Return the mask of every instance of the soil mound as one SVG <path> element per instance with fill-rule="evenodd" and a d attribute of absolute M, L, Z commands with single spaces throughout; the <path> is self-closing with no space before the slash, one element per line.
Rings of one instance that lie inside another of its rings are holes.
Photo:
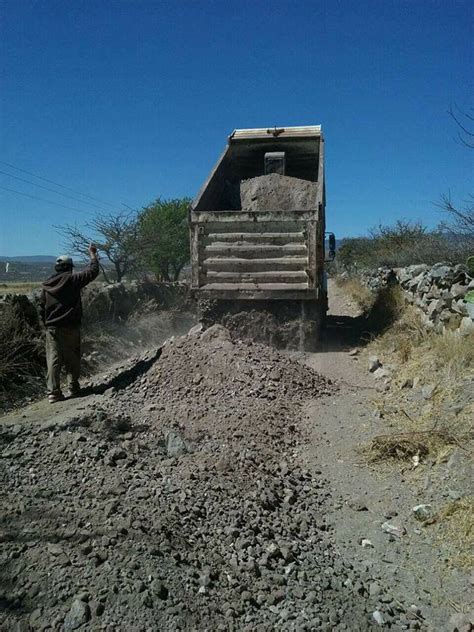
<path fill-rule="evenodd" d="M 248 211 L 265 210 L 310 210 L 315 208 L 316 200 L 317 183 L 288 176 L 273 173 L 268 175 L 261 176 L 241 181 L 240 188 L 241 208 Z"/>
<path fill-rule="evenodd" d="M 202 399 L 213 397 L 221 401 L 234 400 L 236 396 L 240 398 L 277 399 L 312 397 L 331 394 L 332 390 L 329 382 L 322 376 L 271 348 L 258 343 L 244 342 L 240 340 L 232 341 L 230 332 L 220 325 L 215 325 L 198 335 L 191 335 L 183 337 L 165 346 L 161 360 L 150 372 L 147 377 L 149 386 L 156 384 L 160 399 L 169 399 L 176 393 Z"/>

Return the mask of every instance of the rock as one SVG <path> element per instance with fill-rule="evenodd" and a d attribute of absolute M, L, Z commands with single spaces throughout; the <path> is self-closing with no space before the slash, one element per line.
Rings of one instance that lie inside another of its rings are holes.
<path fill-rule="evenodd" d="M 412 510 L 414 515 L 417 520 L 422 521 L 426 520 L 433 516 L 432 507 L 430 504 L 421 504 L 416 506 Z"/>
<path fill-rule="evenodd" d="M 468 312 L 466 307 L 466 303 L 461 299 L 457 300 L 453 300 L 451 304 L 451 309 L 462 316 L 464 316 L 468 315 Z"/>
<path fill-rule="evenodd" d="M 118 461 L 123 460 L 127 458 L 127 454 L 123 449 L 119 448 L 113 448 L 106 456 L 104 460 L 107 465 L 115 466 Z"/>
<path fill-rule="evenodd" d="M 193 336 L 202 333 L 203 329 L 203 324 L 201 323 L 199 323 L 195 325 L 189 330 L 188 335 Z"/>
<path fill-rule="evenodd" d="M 269 605 L 275 605 L 279 603 L 285 599 L 285 592 L 282 590 L 279 590 L 272 592 L 269 596 L 267 601 Z"/>
<path fill-rule="evenodd" d="M 372 617 L 375 622 L 379 625 L 381 626 L 385 624 L 385 622 L 384 618 L 382 614 L 379 610 L 377 610 L 372 613 Z"/>
<path fill-rule="evenodd" d="M 362 539 L 361 539 L 360 543 L 363 548 L 374 548 L 374 546 L 370 539 L 364 538 Z"/>
<path fill-rule="evenodd" d="M 368 508 L 366 502 L 361 499 L 353 499 L 348 502 L 348 506 L 352 509 L 359 512 L 362 511 L 368 511 Z"/>
<path fill-rule="evenodd" d="M 81 626 L 89 621 L 91 614 L 89 606 L 86 602 L 76 599 L 72 604 L 71 608 L 65 618 L 64 623 L 64 631 L 67 632 L 71 630 L 75 630 Z"/>
<path fill-rule="evenodd" d="M 226 342 L 231 342 L 231 338 L 229 330 L 219 324 L 214 324 L 203 332 L 200 337 L 202 341 L 207 342 L 213 341 Z"/>
<path fill-rule="evenodd" d="M 458 283 L 451 285 L 450 292 L 451 294 L 454 299 L 456 299 L 464 297 L 468 290 L 468 286 L 467 285 L 463 285 L 459 283 Z"/>
<path fill-rule="evenodd" d="M 467 317 L 462 318 L 459 327 L 459 331 L 461 335 L 466 336 L 470 334 L 470 333 L 474 331 L 474 320 L 469 316 L 465 316 Z"/>
<path fill-rule="evenodd" d="M 90 597 L 89 593 L 84 591 L 85 592 L 78 593 L 75 599 L 79 601 L 88 602 L 90 598 Z"/>
<path fill-rule="evenodd" d="M 105 515 L 107 518 L 111 516 L 116 513 L 119 506 L 119 502 L 116 500 L 111 500 L 113 501 L 109 501 L 105 507 L 105 512 L 104 510 Z"/>
<path fill-rule="evenodd" d="M 371 582 L 369 586 L 369 593 L 371 597 L 375 597 L 379 595 L 381 591 L 380 583 L 376 582 Z"/>
<path fill-rule="evenodd" d="M 63 549 L 60 544 L 52 543 L 48 543 L 47 548 L 48 552 L 52 554 L 52 555 L 56 557 L 62 554 L 63 553 Z"/>
<path fill-rule="evenodd" d="M 445 306 L 445 302 L 441 299 L 437 299 L 430 301 L 427 311 L 427 314 L 429 318 L 433 319 L 443 310 Z"/>
<path fill-rule="evenodd" d="M 368 362 L 368 371 L 372 373 L 382 366 L 381 362 L 377 356 L 370 356 Z"/>
<path fill-rule="evenodd" d="M 425 385 L 422 389 L 422 395 L 424 399 L 431 399 L 436 389 L 436 385 L 430 384 L 432 385 Z"/>
<path fill-rule="evenodd" d="M 393 524 L 386 522 L 385 521 L 382 525 L 382 530 L 391 535 L 395 536 L 400 537 L 406 534 L 406 529 L 402 526 L 393 525 Z"/>
<path fill-rule="evenodd" d="M 379 367 L 379 368 L 372 372 L 375 379 L 387 379 L 391 378 L 391 373 L 388 369 L 383 367 Z"/>
<path fill-rule="evenodd" d="M 410 280 L 407 284 L 408 289 L 413 292 L 419 288 L 420 284 L 424 282 L 424 275 L 423 273 L 416 276 Z"/>
<path fill-rule="evenodd" d="M 472 302 L 466 302 L 465 304 L 467 313 L 471 320 L 474 320 L 474 303 Z"/>
<path fill-rule="evenodd" d="M 410 266 L 405 270 L 409 271 L 410 276 L 416 276 L 420 275 L 428 270 L 428 265 L 426 264 L 415 264 Z"/>
<path fill-rule="evenodd" d="M 450 618 L 448 624 L 447 632 L 471 632 L 474 624 L 472 623 L 473 619 L 469 615 L 462 613 L 454 613 Z"/>
<path fill-rule="evenodd" d="M 450 280 L 452 281 L 456 276 L 455 270 L 448 265 L 441 263 L 433 265 L 429 273 L 432 279 L 439 284 L 441 282 L 446 282 Z"/>
<path fill-rule="evenodd" d="M 178 433 L 174 431 L 168 431 L 165 436 L 165 443 L 167 455 L 170 457 L 178 457 L 183 455 L 187 453 L 188 449 L 187 445 L 182 436 Z"/>
<path fill-rule="evenodd" d="M 151 585 L 151 589 L 154 595 L 155 595 L 160 599 L 165 601 L 168 597 L 169 592 L 168 590 L 163 583 L 159 580 L 156 579 L 152 581 Z"/>

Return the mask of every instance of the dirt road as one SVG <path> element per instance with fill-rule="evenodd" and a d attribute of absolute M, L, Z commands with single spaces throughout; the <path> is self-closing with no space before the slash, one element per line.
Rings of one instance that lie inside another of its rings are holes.
<path fill-rule="evenodd" d="M 397 469 L 371 470 L 355 450 L 360 442 L 384 430 L 382 420 L 373 416 L 373 400 L 379 395 L 363 361 L 348 353 L 357 340 L 363 323 L 345 297 L 332 287 L 331 316 L 322 348 L 315 354 L 280 354 L 265 347 L 234 341 L 223 328 L 187 336 L 96 379 L 87 396 L 52 406 L 43 401 L 4 416 L 0 424 L 0 495 L 0 620 L 4 630 L 249 630 L 358 630 L 387 629 L 456 630 L 449 620 L 458 609 L 466 609 L 467 577 L 447 569 L 427 535 L 412 518 L 412 507 L 423 500 L 403 484 L 406 474 Z M 381 530 L 385 521 L 407 532 L 397 537 Z"/>
<path fill-rule="evenodd" d="M 302 359 L 307 365 L 335 381 L 341 387 L 336 395 L 317 404 L 310 402 L 306 408 L 306 422 L 311 438 L 305 451 L 305 460 L 314 468 L 323 472 L 333 496 L 329 516 L 338 548 L 359 568 L 372 577 L 371 593 L 379 598 L 383 610 L 384 586 L 389 588 L 397 601 L 420 609 L 427 625 L 433 630 L 455 630 L 457 621 L 464 620 L 460 613 L 468 613 L 465 619 L 472 618 L 473 609 L 472 590 L 474 576 L 453 567 L 428 529 L 423 529 L 413 516 L 413 507 L 426 502 L 427 483 L 431 475 L 429 466 L 415 473 L 409 466 L 391 465 L 370 466 L 357 449 L 376 435 L 391 432 L 386 422 L 379 414 L 376 402 L 380 400 L 383 387 L 369 374 L 366 355 L 351 355 L 357 340 L 364 327 L 357 309 L 335 284 L 330 285 L 330 314 L 328 330 L 319 352 L 305 355 Z M 402 537 L 392 536 L 383 531 L 382 526 L 386 522 L 407 531 Z M 444 479 L 455 478 L 448 465 L 441 473 Z M 369 540 L 371 545 L 361 545 L 362 540 Z"/>

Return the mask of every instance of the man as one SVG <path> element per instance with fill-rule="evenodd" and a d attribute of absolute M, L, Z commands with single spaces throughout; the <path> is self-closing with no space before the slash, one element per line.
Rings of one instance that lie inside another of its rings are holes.
<path fill-rule="evenodd" d="M 42 292 L 40 301 L 41 317 L 46 329 L 47 388 L 49 401 L 53 403 L 64 399 L 61 389 L 60 380 L 61 367 L 65 367 L 69 382 L 70 396 L 77 396 L 80 391 L 79 381 L 80 369 L 80 329 L 82 314 L 81 289 L 96 278 L 99 272 L 99 265 L 97 255 L 97 248 L 91 244 L 88 250 L 90 258 L 90 264 L 81 272 L 73 272 L 73 262 L 71 257 L 66 255 L 58 257 L 55 266 L 55 273 L 42 284 Z"/>

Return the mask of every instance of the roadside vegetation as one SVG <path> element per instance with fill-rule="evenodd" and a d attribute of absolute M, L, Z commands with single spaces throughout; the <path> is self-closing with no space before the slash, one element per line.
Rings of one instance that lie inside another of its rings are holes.
<path fill-rule="evenodd" d="M 375 356 L 381 359 L 383 366 L 389 366 L 393 377 L 390 382 L 390 386 L 378 403 L 380 416 L 387 420 L 391 432 L 374 438 L 367 452 L 370 461 L 392 459 L 411 460 L 414 456 L 425 457 L 429 454 L 436 459 L 445 460 L 454 446 L 464 446 L 474 438 L 474 396 L 471 388 L 474 381 L 474 330 L 462 332 L 446 330 L 442 332 L 427 329 L 417 308 L 405 303 L 400 288 L 396 285 L 372 292 L 356 277 L 345 278 L 337 277 L 336 282 L 362 310 L 365 327 L 361 328 L 361 342 L 365 343 L 364 357 Z M 413 397 L 414 389 L 420 396 Z"/>
<path fill-rule="evenodd" d="M 43 378 L 45 360 L 44 353 L 44 342 L 40 331 L 36 312 L 25 296 L 13 296 L 0 305 L 0 399 L 4 402 L 23 395 L 36 393 L 40 387 L 44 389 Z"/>
<path fill-rule="evenodd" d="M 457 231 L 462 229 L 455 223 L 441 225 L 437 230 L 430 230 L 419 222 L 400 220 L 392 225 L 380 225 L 370 230 L 368 236 L 344 239 L 338 250 L 334 268 L 337 273 L 346 272 L 350 274 L 356 274 L 363 270 L 372 270 L 382 266 L 395 267 L 404 267 L 409 265 L 422 263 L 431 265 L 441 261 L 451 264 L 466 263 L 467 258 L 474 253 L 474 238 Z M 470 211 L 474 219 L 474 211 Z"/>
<path fill-rule="evenodd" d="M 388 391 L 376 402 L 380 416 L 387 427 L 387 433 L 375 437 L 363 450 L 367 459 L 374 464 L 389 461 L 400 463 L 405 474 L 421 482 L 423 477 L 442 476 L 442 472 L 455 466 L 460 458 L 470 460 L 474 436 L 474 397 L 471 390 L 474 380 L 474 331 L 462 336 L 452 330 L 442 333 L 426 332 L 414 307 L 408 307 L 393 327 L 369 344 L 368 353 L 374 353 L 393 365 L 395 377 Z M 445 495 L 439 496 L 435 512 L 424 521 L 424 526 L 433 528 L 433 538 L 445 551 L 447 565 L 471 568 L 474 564 L 474 497 L 470 491 L 472 480 L 461 468 L 456 477 L 456 497 L 450 501 Z"/>
<path fill-rule="evenodd" d="M 471 568 L 474 564 L 474 499 L 469 465 L 464 465 L 471 459 L 474 436 L 474 391 L 474 331 L 436 331 L 427 329 L 421 318 L 421 312 L 413 306 L 405 304 L 399 286 L 387 287 L 369 300 L 367 288 L 356 277 L 338 281 L 365 313 L 362 317 L 367 326 L 361 332 L 365 346 L 361 358 L 367 363 L 372 356 L 378 358 L 390 377 L 384 381 L 378 381 L 379 394 L 374 398 L 376 416 L 380 418 L 384 431 L 360 447 L 361 457 L 372 467 L 383 468 L 394 466 L 400 469 L 405 482 L 419 490 L 420 499 L 424 497 L 427 481 L 433 481 L 435 502 L 429 506 L 428 515 L 419 525 L 432 530 L 433 543 L 443 551 L 443 559 L 449 567 Z M 448 493 L 450 481 L 454 481 L 455 490 Z M 385 306 L 381 314 L 380 305 Z"/>
<path fill-rule="evenodd" d="M 440 333 L 426 330 L 416 309 L 409 306 L 394 325 L 369 345 L 368 352 L 375 354 L 395 366 L 393 385 L 379 404 L 381 414 L 396 432 L 381 439 L 376 437 L 371 447 L 371 459 L 391 457 L 406 459 L 416 455 L 425 456 L 429 454 L 437 460 L 446 460 L 454 446 L 466 446 L 474 437 L 472 422 L 474 415 L 474 400 L 469 387 L 474 377 L 474 331 L 461 335 L 453 330 Z M 413 397 L 413 389 L 420 393 L 420 397 Z"/>
<path fill-rule="evenodd" d="M 184 266 L 189 260 L 189 234 L 187 220 L 187 214 L 190 202 L 190 198 L 165 199 L 158 198 L 140 210 L 114 213 L 97 217 L 80 228 L 75 225 L 64 225 L 56 227 L 63 239 L 65 249 L 71 254 L 82 257 L 87 250 L 89 243 L 94 242 L 99 249 L 99 253 L 106 261 L 107 267 L 101 266 L 105 282 L 120 282 L 125 278 L 140 278 L 152 274 L 157 281 L 177 281 Z"/>

